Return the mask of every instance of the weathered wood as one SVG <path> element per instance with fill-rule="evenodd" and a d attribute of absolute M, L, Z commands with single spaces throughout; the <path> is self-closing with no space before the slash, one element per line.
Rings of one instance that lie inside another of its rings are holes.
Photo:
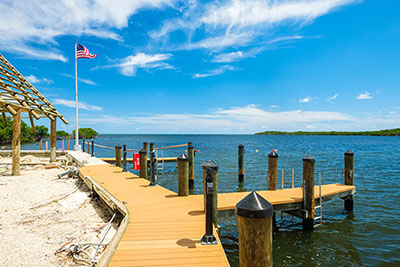
<path fill-rule="evenodd" d="M 345 184 L 348 185 L 354 185 L 354 153 L 350 150 L 349 150 L 344 153 L 345 169 Z M 353 211 L 354 206 L 353 195 L 352 195 L 345 199 L 344 204 L 346 210 L 349 211 Z"/>
<path fill-rule="evenodd" d="M 34 134 L 36 134 L 36 130 L 32 114 L 30 113 L 29 112 L 29 117 L 31 125 L 32 130 Z"/>
<path fill-rule="evenodd" d="M 267 175 L 268 183 L 268 190 L 276 190 L 277 186 L 277 182 L 278 162 L 278 154 L 274 151 L 272 151 L 268 156 L 268 177 Z"/>
<path fill-rule="evenodd" d="M 91 142 L 87 141 L 87 153 L 90 154 L 90 143 Z"/>
<path fill-rule="evenodd" d="M 145 152 L 148 153 L 148 142 L 144 142 L 143 145 L 143 149 L 147 151 Z"/>
<path fill-rule="evenodd" d="M 39 144 L 40 150 L 43 150 L 43 144 L 41 139 L 40 138 Z"/>
<path fill-rule="evenodd" d="M 50 162 L 56 162 L 56 119 L 52 120 L 50 120 Z"/>
<path fill-rule="evenodd" d="M 152 141 L 150 144 L 150 152 L 154 150 L 154 144 Z"/>
<path fill-rule="evenodd" d="M 67 150 L 70 150 L 70 141 L 71 140 L 67 139 Z"/>
<path fill-rule="evenodd" d="M 192 142 L 188 142 L 188 158 L 189 178 L 189 189 L 193 189 L 194 187 L 194 161 L 195 153 L 194 148 L 192 144 Z"/>
<path fill-rule="evenodd" d="M 273 256 L 272 252 L 273 248 L 272 227 L 272 223 L 273 207 L 269 202 L 253 191 L 236 205 L 238 231 L 239 249 L 239 261 L 241 267 L 266 266 L 273 266 Z"/>
<path fill-rule="evenodd" d="M 307 213 L 306 218 L 303 219 L 303 230 L 313 230 L 314 226 L 315 206 L 314 186 L 315 164 L 315 159 L 308 153 L 303 159 L 303 183 L 304 187 L 303 192 L 303 208 Z"/>
<path fill-rule="evenodd" d="M 188 158 L 185 154 L 181 154 L 177 159 L 178 164 L 177 162 L 178 171 L 177 169 L 178 179 L 178 195 L 181 196 L 188 196 L 189 194 L 189 162 Z"/>
<path fill-rule="evenodd" d="M 17 114 L 13 116 L 13 126 L 12 147 L 12 175 L 15 176 L 19 176 L 20 174 L 20 146 L 21 126 L 21 110 L 16 110 Z"/>
<path fill-rule="evenodd" d="M 238 180 L 239 182 L 243 182 L 244 180 L 244 153 L 245 155 L 244 145 L 240 144 L 238 147 Z"/>
<path fill-rule="evenodd" d="M 120 145 L 116 145 L 118 146 L 115 146 L 115 158 L 116 166 L 120 167 L 122 166 L 121 163 L 121 151 L 122 147 Z"/>
<path fill-rule="evenodd" d="M 139 151 L 140 157 L 140 177 L 146 179 L 148 179 L 148 175 L 147 160 L 147 150 L 144 149 L 144 148 Z"/>

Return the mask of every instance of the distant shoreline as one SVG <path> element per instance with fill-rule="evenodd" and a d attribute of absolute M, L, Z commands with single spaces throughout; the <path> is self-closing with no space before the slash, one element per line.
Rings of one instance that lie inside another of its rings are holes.
<path fill-rule="evenodd" d="M 397 129 L 389 129 L 374 131 L 297 131 L 293 132 L 277 131 L 267 131 L 256 133 L 254 134 L 257 135 L 334 135 L 347 136 L 351 135 L 356 136 L 400 136 L 400 128 L 395 128 Z"/>

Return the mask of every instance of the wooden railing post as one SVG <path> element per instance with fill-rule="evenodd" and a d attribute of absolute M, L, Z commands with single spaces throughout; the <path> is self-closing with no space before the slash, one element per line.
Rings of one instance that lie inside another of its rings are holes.
<path fill-rule="evenodd" d="M 272 151 L 268 156 L 268 177 L 267 175 L 268 183 L 268 190 L 276 190 L 277 186 L 277 182 L 278 162 L 278 154 L 274 151 Z"/>
<path fill-rule="evenodd" d="M 314 228 L 315 205 L 314 192 L 314 183 L 315 163 L 315 159 L 308 153 L 303 159 L 303 208 L 306 212 L 306 213 L 303 219 L 303 230 L 313 230 Z"/>
<path fill-rule="evenodd" d="M 116 166 L 121 167 L 121 151 L 122 147 L 120 145 L 116 145 L 115 148 L 115 158 Z"/>
<path fill-rule="evenodd" d="M 350 150 L 349 150 L 344 153 L 345 173 L 345 185 L 354 185 L 354 153 Z M 353 195 L 350 195 L 352 196 L 347 197 L 344 202 L 344 206 L 347 211 L 353 211 L 354 206 L 353 199 Z"/>
<path fill-rule="evenodd" d="M 239 183 L 242 183 L 244 180 L 244 153 L 245 155 L 244 145 L 242 144 L 241 143 L 238 147 L 238 179 Z"/>
<path fill-rule="evenodd" d="M 181 154 L 177 159 L 177 163 L 178 171 L 177 169 L 178 177 L 178 195 L 181 196 L 188 196 L 189 194 L 189 167 L 188 169 L 189 162 L 188 158 L 185 154 Z"/>
<path fill-rule="evenodd" d="M 21 111 L 19 108 L 14 116 L 13 114 L 13 122 L 12 151 L 12 175 L 15 176 L 19 176 L 20 174 L 20 146 L 21 126 Z"/>
<path fill-rule="evenodd" d="M 254 191 L 242 199 L 236 206 L 239 247 L 239 262 L 241 267 L 266 266 L 272 266 L 273 264 L 272 250 L 273 246 L 272 227 L 273 206 L 266 200 Z"/>
<path fill-rule="evenodd" d="M 188 156 L 189 180 L 189 189 L 193 189 L 194 187 L 194 158 L 195 154 L 193 144 L 192 146 L 192 142 L 188 142 Z"/>
<path fill-rule="evenodd" d="M 147 161 L 147 152 L 144 148 L 139 151 L 140 157 L 140 171 L 139 173 L 141 178 L 148 179 Z"/>
<path fill-rule="evenodd" d="M 51 127 L 50 132 L 50 162 L 56 162 L 56 117 L 54 120 L 50 120 Z"/>

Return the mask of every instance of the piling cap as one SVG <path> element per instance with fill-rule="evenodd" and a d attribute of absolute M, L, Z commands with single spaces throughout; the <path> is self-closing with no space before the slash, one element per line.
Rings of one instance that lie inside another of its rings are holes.
<path fill-rule="evenodd" d="M 353 156 L 354 154 L 350 149 L 348 150 L 343 154 L 348 155 L 349 155 Z"/>
<path fill-rule="evenodd" d="M 269 153 L 268 156 L 269 157 L 278 157 L 278 153 L 277 155 L 276 151 L 273 151 Z"/>
<path fill-rule="evenodd" d="M 121 149 L 123 147 L 120 145 L 116 145 L 115 148 L 117 148 Z"/>
<path fill-rule="evenodd" d="M 193 142 L 188 142 L 188 149 L 193 149 L 194 147 L 192 143 Z"/>
<path fill-rule="evenodd" d="M 215 161 L 210 160 L 206 161 L 206 162 L 202 164 L 203 169 L 213 169 L 218 170 L 218 165 L 214 162 Z"/>
<path fill-rule="evenodd" d="M 181 155 L 177 157 L 177 160 L 180 161 L 188 161 L 188 158 L 186 154 L 182 153 Z"/>
<path fill-rule="evenodd" d="M 139 154 L 147 154 L 147 151 L 145 149 L 141 149 L 140 151 L 139 149 Z"/>
<path fill-rule="evenodd" d="M 315 160 L 311 155 L 309 152 L 303 159 L 303 161 L 310 162 L 315 162 Z"/>
<path fill-rule="evenodd" d="M 272 216 L 273 214 L 273 207 L 271 203 L 270 203 L 265 199 L 257 193 L 253 191 L 249 194 L 239 202 L 237 203 L 236 208 L 236 213 L 238 216 L 250 218 L 267 218 Z"/>
<path fill-rule="evenodd" d="M 244 146 L 245 145 L 241 144 L 237 147 L 242 148 L 244 148 Z"/>

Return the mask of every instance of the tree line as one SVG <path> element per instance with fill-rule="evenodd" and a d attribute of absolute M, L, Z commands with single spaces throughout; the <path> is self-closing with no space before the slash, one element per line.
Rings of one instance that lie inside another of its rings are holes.
<path fill-rule="evenodd" d="M 39 125 L 35 127 L 37 133 L 34 133 L 33 129 L 23 121 L 21 121 L 21 142 L 24 143 L 32 142 L 42 140 L 40 139 L 45 139 L 49 137 L 49 131 L 47 127 Z M 12 139 L 13 129 L 13 123 L 11 119 L 7 117 L 6 121 L 0 119 L 0 144 L 4 144 L 11 143 Z M 95 138 L 99 133 L 90 128 L 79 128 L 79 138 L 87 138 L 85 139 Z M 62 131 L 56 131 L 57 138 L 75 138 L 75 130 L 70 134 L 65 131 L 61 130 Z"/>
<path fill-rule="evenodd" d="M 284 131 L 267 131 L 256 133 L 254 134 L 257 135 L 350 135 L 371 136 L 400 136 L 400 128 L 395 128 L 397 129 L 389 129 L 374 131 L 311 131 L 313 132 L 305 131 L 286 132 Z"/>

